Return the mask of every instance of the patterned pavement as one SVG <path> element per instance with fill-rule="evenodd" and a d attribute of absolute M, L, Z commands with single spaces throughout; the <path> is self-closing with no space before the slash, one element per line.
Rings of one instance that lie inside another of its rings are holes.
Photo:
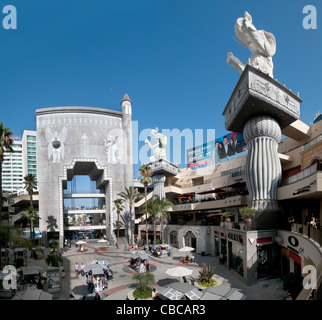
<path fill-rule="evenodd" d="M 76 262 L 80 265 L 83 263 L 87 265 L 95 258 L 102 256 L 106 257 L 114 274 L 114 279 L 108 282 L 108 288 L 100 294 L 102 300 L 126 300 L 127 293 L 138 286 L 137 282 L 133 280 L 133 276 L 136 272 L 130 268 L 129 263 L 131 252 L 126 252 L 122 249 L 118 249 L 114 246 L 108 247 L 106 251 L 98 250 L 102 245 L 91 239 L 88 251 L 84 253 L 78 252 L 74 246 L 63 250 L 63 255 L 65 275 L 62 281 L 62 290 L 57 300 L 68 300 L 70 294 L 73 294 L 76 300 L 82 299 L 83 295 L 88 299 L 93 299 L 94 294 L 89 292 L 86 283 L 86 277 L 79 275 L 77 278 L 74 271 L 74 266 Z M 247 286 L 241 281 L 237 275 L 227 269 L 226 266 L 220 264 L 217 257 L 195 254 L 196 262 L 185 266 L 193 270 L 191 278 L 196 280 L 199 274 L 198 269 L 203 263 L 208 264 L 213 264 L 215 268 L 216 279 L 224 286 L 232 287 L 239 290 L 246 295 L 248 300 L 282 300 L 286 293 L 282 288 L 282 279 L 263 279 L 258 281 L 255 285 Z M 155 277 L 155 282 L 154 286 L 158 292 L 169 283 L 182 280 L 176 278 L 170 277 L 164 272 L 168 269 L 179 265 L 183 266 L 180 260 L 185 254 L 179 251 L 175 248 L 171 248 L 171 256 L 160 259 L 149 255 L 151 259 L 151 272 Z M 29 259 L 28 265 L 37 265 L 46 269 L 47 267 L 44 260 L 37 260 Z"/>

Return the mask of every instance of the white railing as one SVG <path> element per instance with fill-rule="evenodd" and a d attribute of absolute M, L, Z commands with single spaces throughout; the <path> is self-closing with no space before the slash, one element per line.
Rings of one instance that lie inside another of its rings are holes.
<path fill-rule="evenodd" d="M 306 169 L 288 178 L 287 178 L 283 181 L 283 185 L 287 185 L 303 179 L 317 172 L 317 163 L 314 164 Z"/>

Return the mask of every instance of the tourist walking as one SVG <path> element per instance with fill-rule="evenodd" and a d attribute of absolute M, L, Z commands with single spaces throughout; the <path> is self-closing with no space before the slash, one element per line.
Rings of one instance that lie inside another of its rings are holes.
<path fill-rule="evenodd" d="M 79 273 L 79 266 L 77 262 L 75 264 L 75 276 L 78 277 Z"/>
<path fill-rule="evenodd" d="M 82 263 L 80 269 L 81 271 L 80 272 L 83 277 L 85 275 L 84 270 L 85 266 L 83 262 Z"/>

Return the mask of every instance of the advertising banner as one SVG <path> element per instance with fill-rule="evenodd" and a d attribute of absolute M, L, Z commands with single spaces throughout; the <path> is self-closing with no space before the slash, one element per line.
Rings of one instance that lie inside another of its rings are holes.
<path fill-rule="evenodd" d="M 209 142 L 199 146 L 186 150 L 187 162 L 187 168 L 195 169 L 203 167 L 233 158 L 247 151 L 247 145 L 241 133 L 233 132 L 228 134 Z"/>

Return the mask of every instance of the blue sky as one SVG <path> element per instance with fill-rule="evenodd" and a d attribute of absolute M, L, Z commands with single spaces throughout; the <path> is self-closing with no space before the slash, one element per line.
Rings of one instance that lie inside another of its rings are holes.
<path fill-rule="evenodd" d="M 120 102 L 124 93 L 128 93 L 133 103 L 133 119 L 138 121 L 139 131 L 157 126 L 161 129 L 216 129 L 216 138 L 226 134 L 222 113 L 241 74 L 225 63 L 227 52 L 231 51 L 245 63 L 251 53 L 234 41 L 234 24 L 237 18 L 243 16 L 246 9 L 251 14 L 255 27 L 274 33 L 277 43 L 277 50 L 274 58 L 274 77 L 295 92 L 299 92 L 302 99 L 301 114 L 303 119 L 312 122 L 317 111 L 322 112 L 322 54 L 322 36 L 320 24 L 322 17 L 322 6 L 319 0 L 285 0 L 281 1 L 243 0 L 236 1 L 198 0 L 86 0 L 45 0 L 2 0 L 0 4 L 1 12 L 4 5 L 14 5 L 17 10 L 17 30 L 5 30 L 0 26 L 0 66 L 0 99 L 1 113 L 0 120 L 17 134 L 22 134 L 23 130 L 36 130 L 35 109 L 59 106 L 84 106 L 101 107 L 121 111 Z M 302 12 L 304 5 L 314 5 L 317 10 L 317 30 L 304 30 L 302 23 L 305 16 Z M 139 166 L 134 166 L 135 177 Z"/>

